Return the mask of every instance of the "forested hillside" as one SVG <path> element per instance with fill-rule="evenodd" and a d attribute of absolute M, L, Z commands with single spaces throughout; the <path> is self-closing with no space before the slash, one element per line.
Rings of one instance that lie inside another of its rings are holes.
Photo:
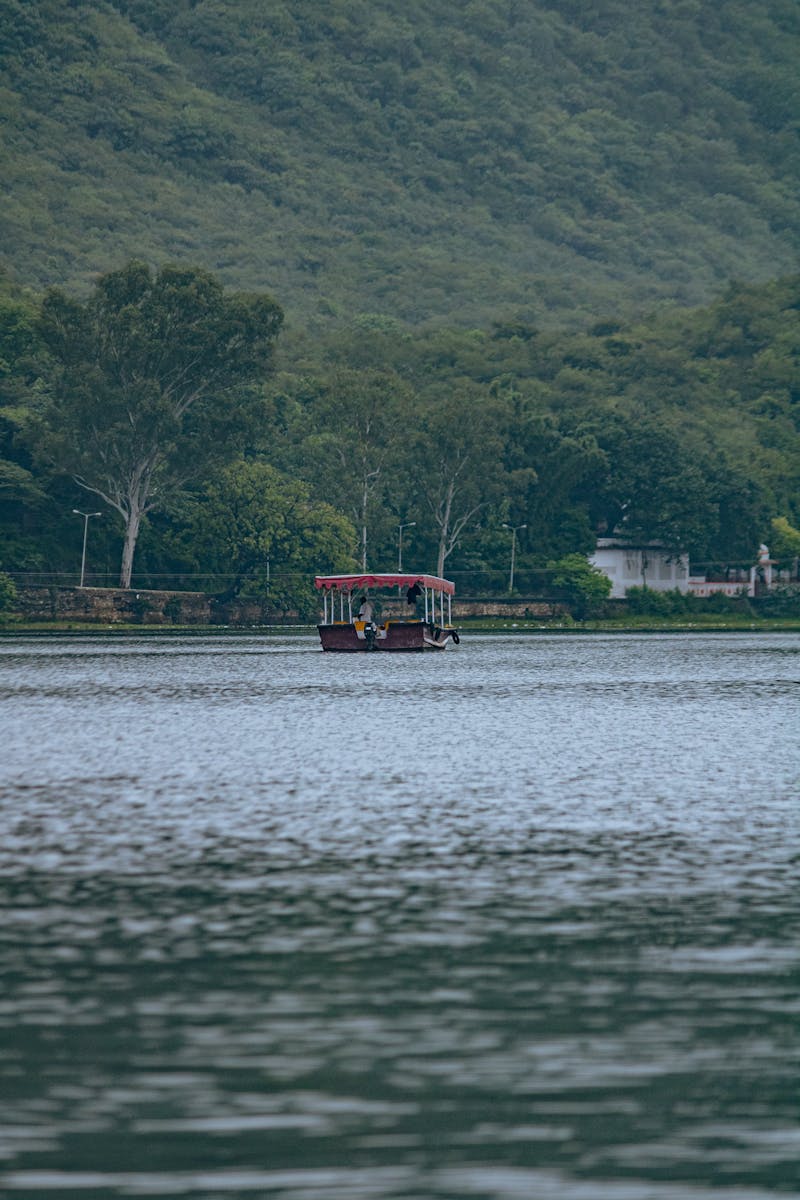
<path fill-rule="evenodd" d="M 85 295 L 93 278 L 134 256 L 154 263 L 182 259 L 206 266 L 231 287 L 269 290 L 285 308 L 288 327 L 335 324 L 363 313 L 413 323 L 488 327 L 492 320 L 517 320 L 540 327 L 585 327 L 609 314 L 631 320 L 663 299 L 696 305 L 717 295 L 730 278 L 758 281 L 797 269 L 800 222 L 799 76 L 800 6 L 788 0 L 424 0 L 173 0 L 0 0 L 0 125 L 4 146 L 0 250 L 14 280 L 39 288 L 56 283 Z"/>
<path fill-rule="evenodd" d="M 598 322 L 583 332 L 538 330 L 521 322 L 498 322 L 484 331 L 435 328 L 414 332 L 362 322 L 323 334 L 281 332 L 282 313 L 271 297 L 227 294 L 214 277 L 199 269 L 131 263 L 101 279 L 84 302 L 55 289 L 37 298 L 0 284 L 0 567 L 18 578 L 75 582 L 84 525 L 73 509 L 93 513 L 88 569 L 93 580 L 144 586 L 170 581 L 223 591 L 314 607 L 309 580 L 314 571 L 391 567 L 397 559 L 399 526 L 405 526 L 404 560 L 410 568 L 454 575 L 472 589 L 502 591 L 508 578 L 509 527 L 517 528 L 519 586 L 536 589 L 563 570 L 559 563 L 592 551 L 598 532 L 653 538 L 701 563 L 748 568 L 761 540 L 790 568 L 800 549 L 800 275 L 761 285 L 733 285 L 715 304 L 695 310 L 672 309 L 636 323 Z"/>

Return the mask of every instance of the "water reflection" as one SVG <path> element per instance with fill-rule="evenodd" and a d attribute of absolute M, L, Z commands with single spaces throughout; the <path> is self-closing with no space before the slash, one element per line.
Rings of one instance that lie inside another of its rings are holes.
<path fill-rule="evenodd" d="M 435 657 L 324 657 L 309 639 L 0 642 L 0 682 L 6 735 L 0 777 L 0 955 L 5 983 L 0 998 L 0 1188 L 10 1195 L 81 1196 L 516 1198 L 626 1200 L 797 1195 L 798 1142 L 800 879 L 797 724 L 800 639 L 792 636 L 465 639 L 459 650 Z"/>

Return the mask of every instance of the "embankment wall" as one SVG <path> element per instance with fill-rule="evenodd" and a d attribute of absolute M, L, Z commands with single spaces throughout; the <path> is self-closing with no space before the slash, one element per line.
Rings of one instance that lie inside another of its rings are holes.
<path fill-rule="evenodd" d="M 76 621 L 103 624 L 134 623 L 153 626 L 172 625 L 196 626 L 213 625 L 249 626 L 263 624 L 293 624 L 300 620 L 298 613 L 273 610 L 253 601 L 237 600 L 221 603 L 201 592 L 112 589 L 108 588 L 41 586 L 18 587 L 16 609 L 27 621 Z M 536 599 L 518 599 L 475 598 L 454 601 L 451 609 L 454 622 L 476 617 L 543 620 L 556 619 L 567 610 L 563 604 Z"/>

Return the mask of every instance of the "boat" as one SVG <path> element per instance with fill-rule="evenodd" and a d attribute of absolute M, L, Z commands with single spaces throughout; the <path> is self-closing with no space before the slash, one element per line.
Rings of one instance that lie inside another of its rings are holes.
<path fill-rule="evenodd" d="M 362 572 L 357 574 L 316 576 L 315 587 L 322 592 L 323 618 L 318 628 L 323 651 L 357 652 L 362 651 L 410 651 L 443 650 L 451 643 L 459 644 L 459 632 L 452 624 L 451 599 L 456 587 L 450 580 L 424 574 Z M 375 597 L 376 590 L 385 592 L 385 596 Z M 360 603 L 370 593 L 365 606 Z"/>

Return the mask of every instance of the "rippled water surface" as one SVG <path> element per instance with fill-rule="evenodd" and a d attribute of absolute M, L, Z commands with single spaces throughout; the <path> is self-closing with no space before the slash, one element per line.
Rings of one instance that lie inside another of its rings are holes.
<path fill-rule="evenodd" d="M 443 655 L 322 655 L 311 637 L 0 640 L 0 1194 L 12 1197 L 280 1197 L 295 1200 L 750 1200 L 800 1191 L 800 637 L 744 635 L 467 637 Z"/>

